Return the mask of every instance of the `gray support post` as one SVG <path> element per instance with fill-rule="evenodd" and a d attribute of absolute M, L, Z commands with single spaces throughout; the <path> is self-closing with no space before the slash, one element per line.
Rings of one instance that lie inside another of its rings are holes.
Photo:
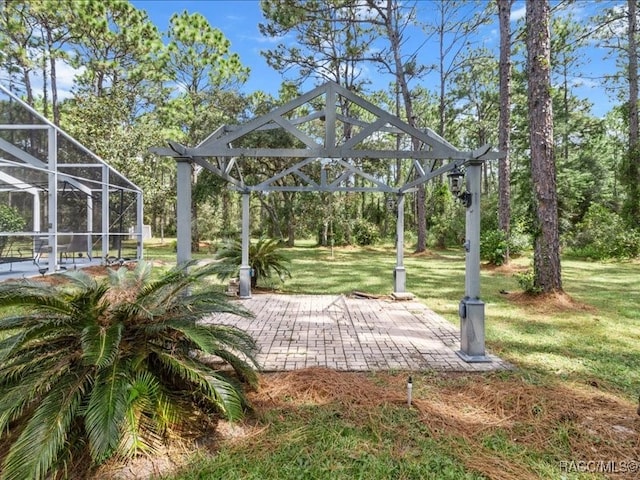
<path fill-rule="evenodd" d="M 394 293 L 404 293 L 406 290 L 406 272 L 403 261 L 404 253 L 404 209 L 405 199 L 403 193 L 399 193 L 397 197 L 397 216 L 396 239 L 396 249 L 397 257 L 396 266 L 394 270 Z"/>
<path fill-rule="evenodd" d="M 32 211 L 33 215 L 33 232 L 41 232 L 41 202 L 39 192 L 35 191 L 33 194 L 33 207 Z"/>
<path fill-rule="evenodd" d="M 250 192 L 245 190 L 242 194 L 242 246 L 241 263 L 239 275 L 239 297 L 244 299 L 251 298 L 251 269 L 249 261 L 250 235 Z"/>
<path fill-rule="evenodd" d="M 48 232 L 48 243 L 50 250 L 48 258 L 48 273 L 54 273 L 57 268 L 58 222 L 58 207 L 57 209 L 58 193 L 57 148 L 57 133 L 54 127 L 49 127 L 48 132 Z"/>
<path fill-rule="evenodd" d="M 143 259 L 143 246 L 144 224 L 143 210 L 144 208 L 143 198 L 143 194 L 140 190 L 140 192 L 136 192 L 136 227 L 137 249 L 137 257 L 138 261 Z"/>
<path fill-rule="evenodd" d="M 86 239 L 87 251 L 90 256 L 93 256 L 92 249 L 93 240 L 92 236 L 93 228 L 93 196 L 88 194 L 87 199 L 87 232 Z"/>
<path fill-rule="evenodd" d="M 457 354 L 468 363 L 491 361 L 485 354 L 485 323 L 484 303 L 480 299 L 480 208 L 481 186 L 481 168 L 483 161 L 474 160 L 466 165 L 466 177 L 467 189 L 470 194 L 470 204 L 467 205 L 466 216 L 465 267 L 465 297 L 460 303 L 459 311 L 461 324 L 460 341 L 461 349 Z"/>
<path fill-rule="evenodd" d="M 110 246 L 109 244 L 110 240 L 110 194 L 109 188 L 110 184 L 109 172 L 109 168 L 105 163 L 102 168 L 101 219 L 102 259 L 107 261 L 109 256 Z"/>
<path fill-rule="evenodd" d="M 188 159 L 178 158 L 177 161 L 177 266 L 183 265 L 191 260 L 191 242 L 192 238 L 191 229 L 191 193 L 192 187 L 191 183 L 192 171 L 192 167 L 191 163 Z"/>

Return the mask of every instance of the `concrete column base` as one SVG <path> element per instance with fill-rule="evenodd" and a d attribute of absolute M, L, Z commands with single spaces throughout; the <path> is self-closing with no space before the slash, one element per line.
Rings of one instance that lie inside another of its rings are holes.
<path fill-rule="evenodd" d="M 406 271 L 404 267 L 395 267 L 394 272 L 394 292 L 398 293 L 402 293 L 406 291 Z"/>
<path fill-rule="evenodd" d="M 241 266 L 239 273 L 239 298 L 244 299 L 251 298 L 251 266 Z"/>
<path fill-rule="evenodd" d="M 485 317 L 484 310 L 484 302 L 478 299 L 473 299 L 465 298 L 460 302 L 459 311 L 461 324 L 460 331 L 460 342 L 461 348 L 458 354 L 462 359 L 469 363 L 478 362 L 487 362 L 491 360 L 485 354 L 484 321 Z"/>

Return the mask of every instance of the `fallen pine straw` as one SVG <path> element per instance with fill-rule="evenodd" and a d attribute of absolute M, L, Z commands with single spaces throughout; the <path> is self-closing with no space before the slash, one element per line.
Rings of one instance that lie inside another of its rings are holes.
<path fill-rule="evenodd" d="M 588 385 L 562 384 L 539 386 L 529 384 L 517 376 L 440 374 L 436 376 L 414 375 L 414 407 L 419 413 L 419 420 L 427 426 L 434 437 L 442 440 L 467 467 L 496 480 L 539 479 L 539 475 L 520 453 L 507 453 L 490 444 L 491 436 L 502 436 L 519 451 L 556 456 L 558 464 L 562 461 L 626 461 L 640 459 L 640 418 L 636 413 L 636 405 Z M 401 405 L 406 402 L 406 375 L 347 373 L 318 368 L 262 376 L 261 387 L 250 398 L 257 410 L 307 405 L 338 405 L 352 420 L 360 415 L 363 422 L 370 421 L 375 408 L 387 404 Z"/>
<path fill-rule="evenodd" d="M 597 309 L 590 305 L 577 301 L 565 292 L 559 292 L 544 294 L 531 294 L 524 292 L 512 292 L 507 294 L 507 299 L 511 302 L 517 305 L 527 307 L 538 313 L 545 314 L 549 314 L 561 312 L 582 312 L 597 313 Z"/>
<path fill-rule="evenodd" d="M 544 457 L 549 468 L 559 466 L 561 461 L 626 461 L 640 459 L 640 418 L 636 413 L 637 405 L 591 385 L 563 384 L 531 385 L 515 373 L 489 374 L 413 373 L 413 409 L 417 414 L 414 421 L 422 423 L 442 447 L 469 469 L 495 480 L 538 480 L 542 474 L 531 465 L 532 457 Z M 289 412 L 297 416 L 314 415 L 308 405 L 332 409 L 351 424 L 374 425 L 381 442 L 392 437 L 399 446 L 397 456 L 403 456 L 402 446 L 411 440 L 407 426 L 389 422 L 385 407 L 406 408 L 406 374 L 338 372 L 320 367 L 301 370 L 261 375 L 259 388 L 247 394 L 255 413 L 242 423 L 226 426 L 226 434 L 219 426 L 217 434 L 212 431 L 190 432 L 188 436 L 208 435 L 214 443 L 207 448 L 210 453 L 225 443 L 244 452 L 264 453 L 278 449 L 283 442 L 305 439 L 306 427 L 298 427 L 273 435 L 269 424 L 259 421 L 270 411 Z M 188 448 L 175 446 L 151 463 L 131 463 L 114 475 L 115 469 L 101 469 L 110 478 L 132 479 L 165 473 L 187 462 L 194 450 L 192 445 Z M 636 478 L 612 473 L 609 478 Z M 504 443 L 492 444 L 497 437 Z"/>

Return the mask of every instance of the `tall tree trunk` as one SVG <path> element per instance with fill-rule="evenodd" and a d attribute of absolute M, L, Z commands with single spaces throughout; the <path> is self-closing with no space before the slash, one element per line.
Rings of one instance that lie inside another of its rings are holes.
<path fill-rule="evenodd" d="M 497 0 L 499 16 L 500 40 L 500 61 L 499 65 L 500 87 L 499 147 L 505 156 L 499 160 L 498 168 L 499 200 L 498 208 L 499 218 L 499 227 L 505 234 L 508 245 L 510 236 L 510 219 L 511 215 L 510 202 L 511 193 L 510 184 L 510 135 L 511 81 L 511 47 L 510 17 L 513 0 Z M 505 263 L 509 263 L 509 251 L 508 246 L 505 255 Z"/>
<path fill-rule="evenodd" d="M 53 39 L 51 29 L 47 27 L 47 44 L 48 56 L 50 64 L 51 96 L 53 119 L 54 124 L 58 126 L 60 125 L 60 111 L 58 99 L 57 84 L 56 58 L 53 52 Z"/>
<path fill-rule="evenodd" d="M 627 197 L 624 210 L 627 221 L 631 224 L 637 224 L 637 220 L 640 215 L 640 158 L 638 104 L 638 65 L 637 38 L 637 9 L 636 0 L 628 0 L 628 42 L 629 66 L 628 70 L 629 92 L 628 110 L 629 130 L 629 147 L 626 168 L 623 174 L 626 178 L 627 186 Z"/>
<path fill-rule="evenodd" d="M 629 143 L 631 148 L 637 146 L 639 139 L 638 100 L 638 69 L 637 46 L 636 36 L 637 32 L 636 4 L 636 0 L 628 0 L 628 31 L 629 53 Z"/>
<path fill-rule="evenodd" d="M 545 293 L 562 291 L 559 245 L 558 212 L 553 136 L 553 124 L 550 73 L 550 6 L 548 0 L 526 0 L 527 15 L 528 99 L 531 160 L 531 171 L 537 220 L 537 229 L 534 247 L 535 286 Z"/>
<path fill-rule="evenodd" d="M 42 89 L 43 97 L 43 113 L 44 117 L 49 118 L 49 114 L 48 85 L 47 57 L 46 52 L 42 57 L 42 71 L 43 85 Z M 48 52 L 49 50 L 47 47 L 46 51 Z"/>

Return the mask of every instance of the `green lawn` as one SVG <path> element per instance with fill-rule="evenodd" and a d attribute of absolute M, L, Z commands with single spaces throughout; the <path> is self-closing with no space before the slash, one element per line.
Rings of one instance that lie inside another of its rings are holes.
<path fill-rule="evenodd" d="M 514 269 L 482 269 L 482 297 L 486 304 L 486 348 L 517 366 L 516 371 L 482 375 L 443 375 L 432 372 L 414 372 L 416 407 L 408 410 L 401 402 L 405 372 L 353 376 L 356 389 L 379 384 L 396 399 L 363 404 L 362 411 L 342 401 L 340 396 L 324 401 L 306 401 L 286 392 L 276 404 L 258 406 L 247 422 L 259 432 L 240 441 L 223 442 L 215 456 L 198 457 L 190 467 L 170 479 L 242 478 L 281 479 L 421 478 L 450 479 L 494 478 L 604 478 L 595 473 L 561 470 L 562 462 L 577 460 L 623 461 L 640 457 L 637 441 L 617 436 L 609 430 L 617 422 L 638 429 L 636 410 L 640 386 L 640 262 L 599 263 L 565 258 L 562 263 L 564 287 L 570 298 L 549 299 L 544 302 L 529 302 L 520 295 Z M 348 293 L 355 290 L 381 294 L 391 293 L 395 253 L 392 247 L 323 249 L 301 241 L 299 246 L 285 250 L 291 262 L 292 279 L 271 286 L 288 293 Z M 459 249 L 406 256 L 407 287 L 418 299 L 456 325 L 458 304 L 464 293 L 464 253 Z M 516 259 L 513 264 L 524 269 L 532 262 L 529 257 Z M 148 248 L 147 258 L 161 258 L 161 249 Z M 461 404 L 455 411 L 442 410 L 454 401 Z M 501 418 L 495 424 L 483 417 L 490 414 Z M 468 413 L 481 422 L 469 424 Z M 615 478 L 636 478 L 629 472 Z M 266 377 L 267 385 L 276 378 Z"/>

